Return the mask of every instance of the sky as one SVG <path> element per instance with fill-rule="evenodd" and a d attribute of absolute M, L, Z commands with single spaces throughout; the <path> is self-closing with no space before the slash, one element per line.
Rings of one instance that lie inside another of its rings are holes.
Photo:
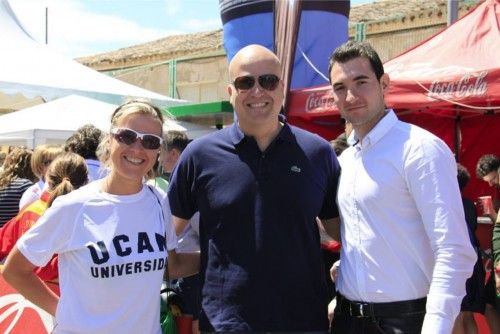
<path fill-rule="evenodd" d="M 48 7 L 48 45 L 59 52 L 73 58 L 101 53 L 139 44 L 173 35 L 214 30 L 222 27 L 219 12 L 219 0 L 8 0 L 23 25 L 38 42 L 45 43 L 45 14 Z M 374 1 L 372 0 L 351 0 L 351 6 Z"/>

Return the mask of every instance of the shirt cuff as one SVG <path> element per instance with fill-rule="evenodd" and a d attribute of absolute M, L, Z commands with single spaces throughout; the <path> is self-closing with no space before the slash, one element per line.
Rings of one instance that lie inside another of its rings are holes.
<path fill-rule="evenodd" d="M 425 316 L 423 325 L 421 333 L 447 334 L 451 333 L 453 328 L 454 322 L 450 319 L 441 317 L 435 314 L 426 314 Z"/>

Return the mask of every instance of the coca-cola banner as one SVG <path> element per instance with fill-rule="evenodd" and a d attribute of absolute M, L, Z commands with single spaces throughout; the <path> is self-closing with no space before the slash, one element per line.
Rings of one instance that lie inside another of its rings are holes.
<path fill-rule="evenodd" d="M 429 99 L 435 99 L 437 98 L 445 100 L 458 100 L 473 97 L 479 97 L 486 98 L 487 88 L 488 84 L 485 79 L 488 71 L 483 71 L 476 73 L 471 72 L 463 74 L 457 81 L 445 81 L 437 79 L 432 81 L 427 94 L 426 94 Z"/>

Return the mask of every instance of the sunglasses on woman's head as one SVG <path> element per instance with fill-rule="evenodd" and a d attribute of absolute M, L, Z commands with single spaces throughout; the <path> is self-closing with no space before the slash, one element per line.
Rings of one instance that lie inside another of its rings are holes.
<path fill-rule="evenodd" d="M 257 77 L 257 81 L 254 76 L 241 76 L 236 78 L 233 82 L 234 87 L 238 90 L 242 91 L 252 89 L 258 80 L 259 85 L 266 90 L 270 91 L 274 91 L 277 87 L 280 80 L 279 77 L 273 74 L 265 74 Z"/>
<path fill-rule="evenodd" d="M 114 138 L 121 143 L 128 145 L 133 145 L 131 144 L 135 143 L 139 138 L 142 145 L 145 149 L 155 150 L 160 148 L 163 142 L 162 138 L 156 135 L 152 134 L 146 134 L 142 133 L 126 128 L 117 128 L 112 128 L 110 131 Z"/>

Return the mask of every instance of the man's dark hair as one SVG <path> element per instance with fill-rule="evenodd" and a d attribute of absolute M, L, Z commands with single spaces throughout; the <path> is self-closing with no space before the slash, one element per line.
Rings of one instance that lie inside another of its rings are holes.
<path fill-rule="evenodd" d="M 459 163 L 457 163 L 457 177 L 460 191 L 464 191 L 463 190 L 466 186 L 468 183 L 470 179 L 470 174 L 466 167 Z"/>
<path fill-rule="evenodd" d="M 496 155 L 492 154 L 486 154 L 481 157 L 478 161 L 476 168 L 476 176 L 480 179 L 481 179 L 490 173 L 494 171 L 498 171 L 500 167 L 500 160 Z"/>
<path fill-rule="evenodd" d="M 182 152 L 186 147 L 190 141 L 185 133 L 186 132 L 184 132 L 172 130 L 167 132 L 164 136 L 165 144 L 166 149 L 169 150 L 176 149 L 180 152 Z"/>
<path fill-rule="evenodd" d="M 348 41 L 335 49 L 330 58 L 329 62 L 328 75 L 331 84 L 331 79 L 330 75 L 332 67 L 336 62 L 341 63 L 345 63 L 351 60 L 359 57 L 363 57 L 368 59 L 373 70 L 376 76 L 377 80 L 381 80 L 380 79 L 384 73 L 383 65 L 377 53 L 369 43 L 365 42 L 352 41 Z"/>
<path fill-rule="evenodd" d="M 85 159 L 91 159 L 98 160 L 96 153 L 97 148 L 102 138 L 102 131 L 93 125 L 87 124 L 77 129 L 77 131 L 66 140 L 65 145 L 65 151 L 75 153 L 81 156 Z"/>

